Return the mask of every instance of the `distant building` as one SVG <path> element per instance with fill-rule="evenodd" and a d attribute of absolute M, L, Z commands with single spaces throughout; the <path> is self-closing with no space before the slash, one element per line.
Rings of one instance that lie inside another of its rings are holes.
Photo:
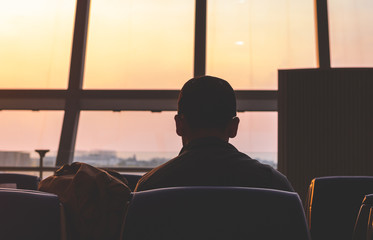
<path fill-rule="evenodd" d="M 78 155 L 74 157 L 74 162 L 83 162 L 92 165 L 100 167 L 115 166 L 117 166 L 120 160 L 118 158 L 115 151 L 108 151 L 98 150 L 96 151 L 88 152 L 80 151 Z"/>
<path fill-rule="evenodd" d="M 32 166 L 33 164 L 33 162 L 30 157 L 30 153 L 14 151 L 0 151 L 0 166 Z"/>

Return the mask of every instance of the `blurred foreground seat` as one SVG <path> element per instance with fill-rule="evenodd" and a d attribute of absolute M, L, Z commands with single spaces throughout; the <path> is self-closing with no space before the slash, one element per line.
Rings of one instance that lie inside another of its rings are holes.
<path fill-rule="evenodd" d="M 373 177 L 367 176 L 336 176 L 334 177 L 322 177 L 313 179 L 310 185 L 306 209 L 306 214 L 308 219 L 312 240 L 336 239 L 341 240 L 348 240 L 352 239 L 354 227 L 361 203 L 365 195 L 373 192 Z"/>
<path fill-rule="evenodd" d="M 0 173 L 0 188 L 13 188 L 22 189 L 37 190 L 39 182 L 40 182 L 40 178 L 36 176 L 24 174 L 8 173 Z"/>
<path fill-rule="evenodd" d="M 353 237 L 353 240 L 372 240 L 373 238 L 373 194 L 369 194 L 371 195 L 366 195 L 362 203 L 355 225 Z"/>
<path fill-rule="evenodd" d="M 35 191 L 14 189 L 8 189 L 0 188 L 0 238 L 6 240 L 19 240 L 23 239 L 48 240 L 61 240 L 61 222 L 60 205 L 57 195 Z"/>
<path fill-rule="evenodd" d="M 296 193 L 275 190 L 237 187 L 177 187 L 173 188 L 165 188 L 133 193 L 133 197 L 128 208 L 128 213 L 125 220 L 123 235 L 123 239 L 127 240 L 160 239 L 164 240 L 187 239 L 212 239 L 216 240 L 223 239 L 290 239 L 305 240 L 310 239 L 303 209 L 299 197 Z"/>

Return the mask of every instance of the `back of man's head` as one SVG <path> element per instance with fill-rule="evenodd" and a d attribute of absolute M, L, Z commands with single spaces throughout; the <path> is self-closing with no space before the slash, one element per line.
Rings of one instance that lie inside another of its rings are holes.
<path fill-rule="evenodd" d="M 185 83 L 180 93 L 178 101 L 178 114 L 184 116 L 190 127 L 195 129 L 206 128 L 213 128 L 222 129 L 226 127 L 230 120 L 236 116 L 236 99 L 234 91 L 228 82 L 222 79 L 210 76 L 203 76 L 194 78 Z"/>

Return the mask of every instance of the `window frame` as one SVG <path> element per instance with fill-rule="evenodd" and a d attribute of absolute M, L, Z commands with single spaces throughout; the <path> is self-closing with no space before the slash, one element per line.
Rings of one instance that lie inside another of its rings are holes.
<path fill-rule="evenodd" d="M 0 90 L 0 110 L 64 110 L 64 116 L 56 163 L 56 167 L 73 162 L 80 111 L 87 110 L 97 110 L 120 111 L 132 110 L 157 112 L 164 111 L 177 111 L 177 104 L 178 90 L 86 90 L 82 88 L 83 84 L 84 69 L 89 18 L 90 0 L 76 0 L 76 9 L 68 88 L 64 90 L 17 90 L 13 89 L 5 90 Z M 207 10 L 207 0 L 195 0 L 194 76 L 204 75 L 206 67 L 206 32 Z M 319 68 L 330 68 L 329 36 L 328 21 L 327 0 L 314 0 L 315 6 L 317 42 L 316 50 Z M 238 111 L 277 111 L 277 101 L 278 91 L 242 90 L 236 91 Z"/>

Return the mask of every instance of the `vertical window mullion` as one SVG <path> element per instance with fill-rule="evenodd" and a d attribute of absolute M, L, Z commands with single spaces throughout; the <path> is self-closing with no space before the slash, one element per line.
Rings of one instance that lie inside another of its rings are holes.
<path fill-rule="evenodd" d="M 58 152 L 57 156 L 56 165 L 60 166 L 67 163 L 71 163 L 73 160 L 75 145 L 78 124 L 80 112 L 80 95 L 83 84 L 84 67 L 88 26 L 89 16 L 90 0 L 77 0 L 75 21 L 73 43 L 71 57 L 69 84 L 65 107 L 65 111 Z"/>
<path fill-rule="evenodd" d="M 320 68 L 327 69 L 331 67 L 330 60 L 330 51 L 329 36 L 328 15 L 327 0 L 314 0 L 316 14 L 316 31 L 317 37 L 316 42 L 317 46 L 317 50 L 318 58 L 317 56 L 318 63 L 318 67 Z"/>
<path fill-rule="evenodd" d="M 206 34 L 207 12 L 207 0 L 196 0 L 195 24 L 195 40 L 194 67 L 194 76 L 200 76 L 205 75 L 206 57 Z"/>

